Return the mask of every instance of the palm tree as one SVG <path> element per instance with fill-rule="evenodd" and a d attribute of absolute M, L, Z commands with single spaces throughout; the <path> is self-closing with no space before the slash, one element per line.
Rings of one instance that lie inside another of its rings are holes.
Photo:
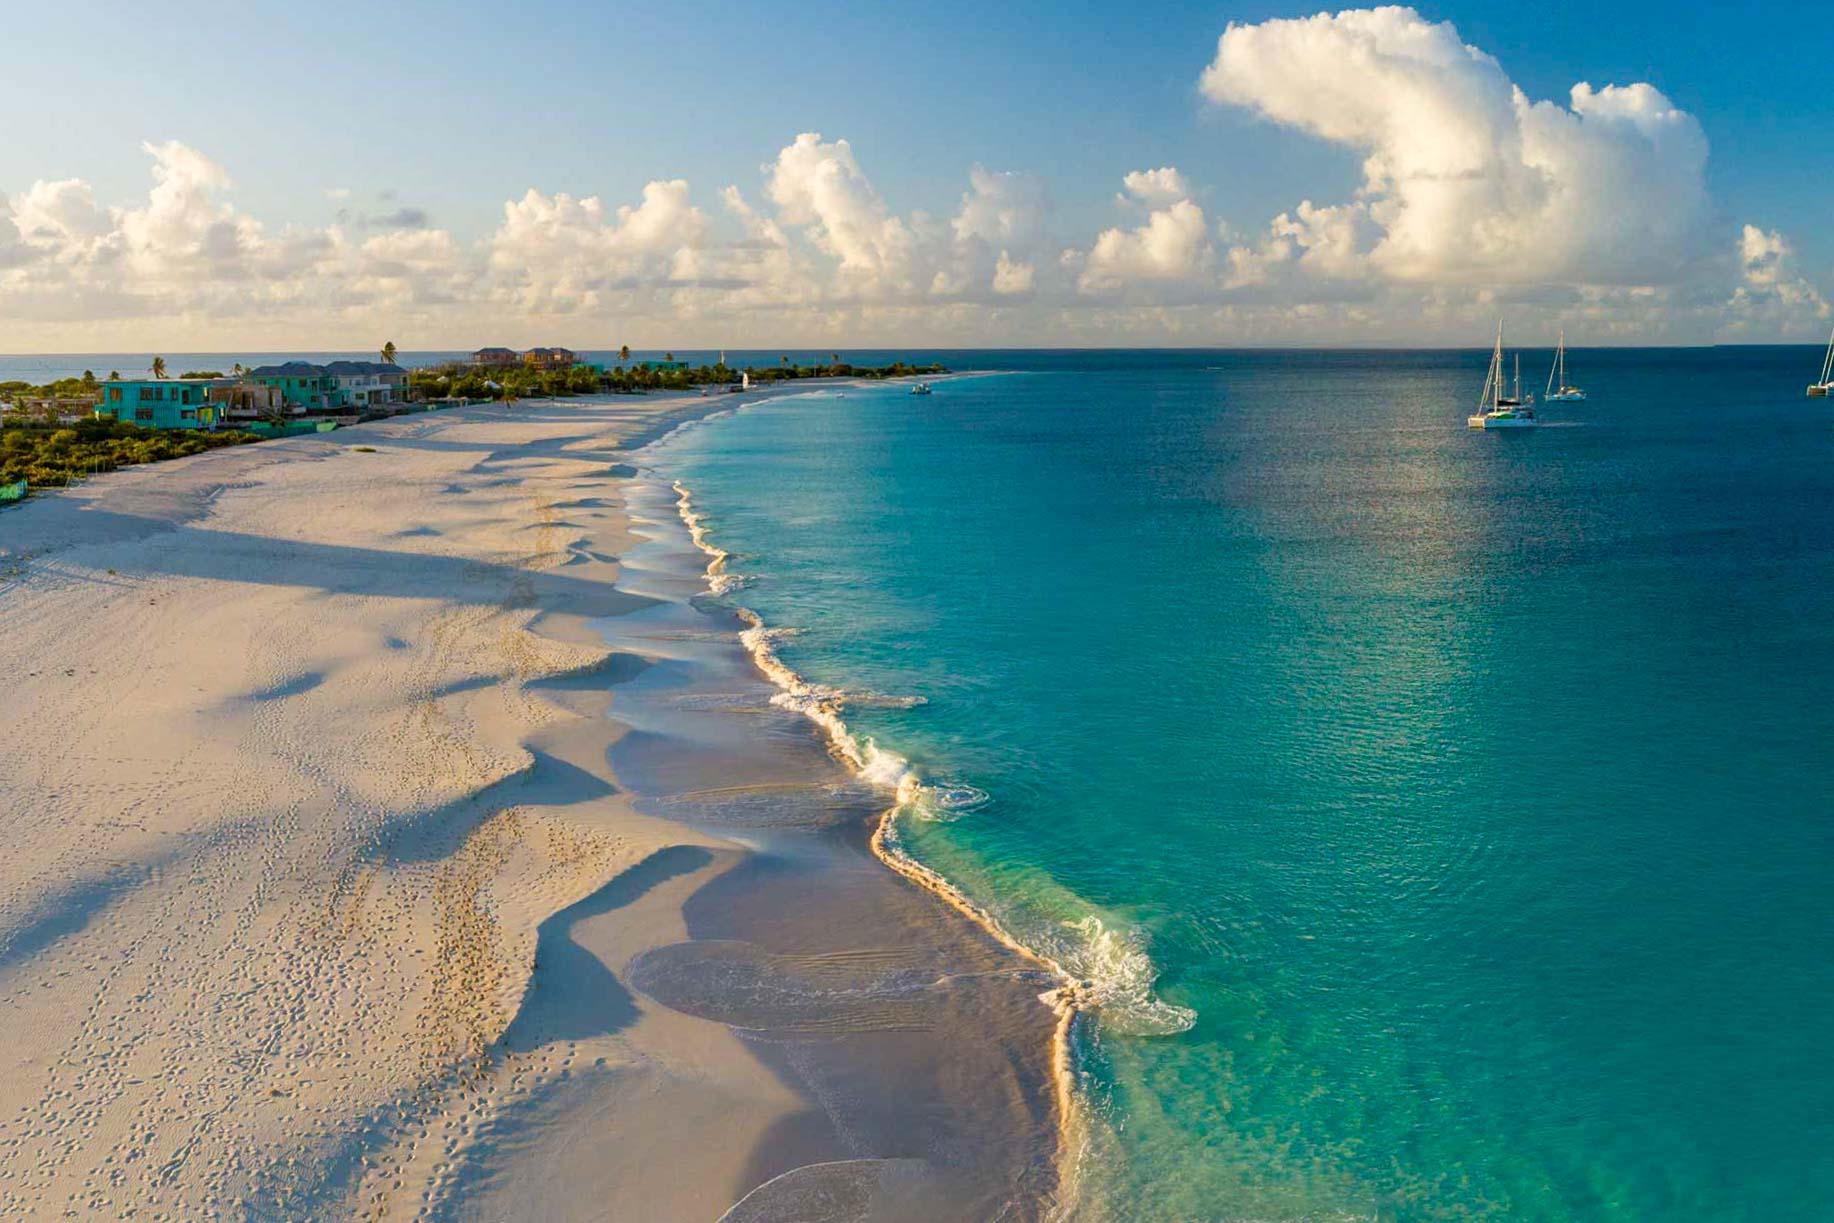
<path fill-rule="evenodd" d="M 628 345 L 621 345 L 619 352 L 619 362 L 621 365 L 630 361 L 631 357 L 631 351 Z"/>
<path fill-rule="evenodd" d="M 111 370 L 109 377 L 110 381 L 117 381 L 121 380 L 121 373 L 117 370 Z"/>
<path fill-rule="evenodd" d="M 165 359 L 161 356 L 157 356 L 153 358 L 151 365 L 151 372 L 154 379 L 162 379 L 166 378 L 166 364 Z"/>
<path fill-rule="evenodd" d="M 784 355 L 780 355 L 780 364 L 787 368 L 789 363 L 789 359 L 786 354 Z"/>
<path fill-rule="evenodd" d="M 242 363 L 236 362 L 232 367 L 232 374 L 239 379 L 247 373 L 247 368 Z"/>
<path fill-rule="evenodd" d="M 392 365 L 396 364 L 397 348 L 392 340 L 384 343 L 380 351 L 380 355 L 383 362 Z"/>
<path fill-rule="evenodd" d="M 90 370 L 84 370 L 82 377 L 82 384 L 86 392 L 93 392 L 97 386 L 97 380 L 95 374 Z"/>

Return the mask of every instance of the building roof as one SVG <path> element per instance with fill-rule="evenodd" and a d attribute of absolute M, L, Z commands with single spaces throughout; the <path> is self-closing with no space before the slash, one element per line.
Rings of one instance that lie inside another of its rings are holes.
<path fill-rule="evenodd" d="M 290 377 L 303 377 L 318 376 L 323 373 L 323 367 L 303 361 L 289 361 L 284 363 L 261 366 L 247 372 L 249 377 L 283 376 Z"/>
<path fill-rule="evenodd" d="M 301 377 L 344 376 L 388 373 L 405 375 L 406 371 L 400 366 L 381 362 L 345 360 L 340 360 L 321 365 L 300 361 L 290 361 L 281 364 L 262 366 L 248 372 L 250 377 Z"/>
<path fill-rule="evenodd" d="M 406 374 L 399 365 L 376 361 L 339 360 L 329 363 L 321 368 L 326 375 L 343 376 L 362 374 Z"/>
<path fill-rule="evenodd" d="M 158 385 L 209 385 L 232 382 L 234 378 L 187 378 L 175 377 L 155 378 L 149 374 L 145 376 L 101 379 L 101 385 L 133 385 L 137 384 Z"/>

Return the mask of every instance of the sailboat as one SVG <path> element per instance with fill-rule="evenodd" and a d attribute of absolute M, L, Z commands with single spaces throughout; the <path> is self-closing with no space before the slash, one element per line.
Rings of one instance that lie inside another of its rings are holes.
<path fill-rule="evenodd" d="M 1514 392 L 1508 394 L 1504 375 L 1502 326 L 1499 321 L 1496 341 L 1477 411 L 1467 418 L 1468 427 L 1476 429 L 1492 429 L 1533 427 L 1538 424 L 1532 406 L 1532 395 L 1524 399 L 1520 389 L 1520 358 L 1517 354 L 1515 366 Z"/>
<path fill-rule="evenodd" d="M 1566 366 L 1566 353 L 1564 341 L 1564 330 L 1562 329 L 1544 397 L 1545 401 L 1582 401 L 1587 398 L 1584 390 L 1568 384 Z"/>
<path fill-rule="evenodd" d="M 1809 386 L 1806 393 L 1811 397 L 1826 397 L 1834 392 L 1834 335 L 1831 335 L 1829 347 L 1825 359 L 1820 381 Z"/>

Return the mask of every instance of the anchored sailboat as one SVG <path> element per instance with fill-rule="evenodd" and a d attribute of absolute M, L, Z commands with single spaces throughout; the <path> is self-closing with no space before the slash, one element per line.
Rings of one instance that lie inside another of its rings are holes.
<path fill-rule="evenodd" d="M 1567 383 L 1566 352 L 1564 341 L 1564 330 L 1562 329 L 1544 397 L 1548 401 L 1582 401 L 1587 398 L 1584 390 Z"/>
<path fill-rule="evenodd" d="M 1468 417 L 1467 426 L 1476 429 L 1488 429 L 1532 427 L 1538 424 L 1532 407 L 1533 397 L 1523 398 L 1520 388 L 1520 359 L 1516 357 L 1513 393 L 1508 393 L 1504 375 L 1502 326 L 1499 321 L 1496 342 L 1477 412 Z"/>
<path fill-rule="evenodd" d="M 1807 389 L 1807 395 L 1811 397 L 1826 397 L 1834 392 L 1834 335 L 1832 335 L 1819 382 L 1810 385 Z"/>

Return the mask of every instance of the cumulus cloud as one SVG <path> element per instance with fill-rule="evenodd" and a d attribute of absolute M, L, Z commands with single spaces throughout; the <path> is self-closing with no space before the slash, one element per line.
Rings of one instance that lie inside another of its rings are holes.
<path fill-rule="evenodd" d="M 1101 233 L 1083 260 L 1078 286 L 1085 293 L 1106 294 L 1144 283 L 1190 282 L 1206 272 L 1215 256 L 1203 210 L 1183 194 L 1186 185 L 1182 175 L 1172 166 L 1155 170 L 1130 172 L 1123 181 L 1128 193 L 1143 202 L 1155 204 L 1143 224 L 1130 228 L 1113 227 Z"/>
<path fill-rule="evenodd" d="M 1129 198 L 1148 204 L 1168 204 L 1190 197 L 1193 193 L 1186 179 L 1175 167 L 1165 166 L 1155 169 L 1130 172 L 1123 177 L 1124 201 Z"/>
<path fill-rule="evenodd" d="M 861 169 L 846 139 L 826 143 L 819 133 L 803 133 L 781 151 L 769 172 L 767 191 L 785 225 L 807 227 L 817 246 L 840 260 L 840 270 L 864 293 L 878 295 L 912 286 L 916 265 L 916 242 L 909 225 L 889 212 L 887 205 Z"/>
<path fill-rule="evenodd" d="M 1491 56 L 1464 43 L 1451 23 L 1430 23 L 1411 9 L 1391 7 L 1227 27 L 1199 84 L 1208 97 L 1354 150 L 1363 156 L 1360 198 L 1346 206 L 1366 215 L 1376 240 L 1366 254 L 1375 269 L 1391 279 L 1427 284 L 1651 284 L 1676 280 L 1711 255 L 1712 219 L 1704 178 L 1708 144 L 1699 123 L 1650 85 L 1572 86 L 1568 106 L 1529 100 Z"/>
<path fill-rule="evenodd" d="M 1792 244 L 1781 233 L 1746 223 L 1739 234 L 1739 259 L 1741 279 L 1727 305 L 1728 330 L 1735 334 L 1775 334 L 1777 330 L 1803 318 L 1827 319 L 1833 311 L 1824 295 L 1800 273 Z"/>
<path fill-rule="evenodd" d="M 626 203 L 540 185 L 507 199 L 495 229 L 461 238 L 387 193 L 326 192 L 339 205 L 333 225 L 265 224 L 235 207 L 232 176 L 203 152 L 177 141 L 144 144 L 151 180 L 142 198 L 111 205 L 81 178 L 8 185 L 0 200 L 0 312 L 16 342 L 71 348 L 167 334 L 180 324 L 206 348 L 266 335 L 269 343 L 420 330 L 451 342 L 506 334 L 505 322 L 541 320 L 534 337 L 586 345 L 610 327 L 670 344 L 862 340 L 938 343 L 1455 342 L 1482 338 L 1506 308 L 1514 334 L 1563 323 L 1587 341 L 1805 336 L 1831 309 L 1787 235 L 1723 218 L 1705 191 L 1707 143 L 1699 123 L 1648 84 L 1573 87 L 1562 102 L 1530 101 L 1490 56 L 1407 9 L 1376 9 L 1228 27 L 1200 84 L 1209 99 L 1342 146 L 1361 161 L 1361 186 L 1346 200 L 1305 194 L 1270 220 L 1210 216 L 1203 187 L 1172 164 L 1122 175 L 1115 221 L 1090 237 L 1057 236 L 1047 184 L 1025 171 L 972 165 L 954 206 L 938 215 L 893 207 L 846 140 L 800 133 L 761 166 L 755 180 L 701 198 L 684 179 L 657 177 Z"/>
<path fill-rule="evenodd" d="M 96 204 L 90 184 L 77 179 L 66 179 L 51 182 L 39 181 L 12 202 L 12 220 L 23 243 L 64 253 L 83 251 L 109 234 L 114 225 L 107 211 Z"/>
<path fill-rule="evenodd" d="M 597 309 L 611 290 L 666 287 L 693 280 L 699 269 L 697 253 L 705 243 L 708 225 L 705 215 L 691 201 L 687 182 L 678 179 L 648 182 L 639 205 L 608 210 L 598 197 L 576 198 L 564 192 L 549 196 L 534 188 L 504 206 L 504 221 L 489 242 L 489 266 L 515 304 L 536 312 L 568 312 Z"/>
<path fill-rule="evenodd" d="M 1233 245 L 1228 253 L 1228 272 L 1223 286 L 1228 289 L 1317 283 L 1323 281 L 1356 282 L 1368 275 L 1368 262 L 1364 252 L 1370 240 L 1371 227 L 1366 210 L 1355 204 L 1320 207 L 1305 199 L 1293 210 L 1276 216 L 1256 243 Z"/>
<path fill-rule="evenodd" d="M 1014 261 L 1006 251 L 1002 250 L 997 258 L 991 286 L 994 293 L 1004 296 L 1024 295 L 1032 292 L 1036 279 L 1036 269 L 1033 264 Z"/>

